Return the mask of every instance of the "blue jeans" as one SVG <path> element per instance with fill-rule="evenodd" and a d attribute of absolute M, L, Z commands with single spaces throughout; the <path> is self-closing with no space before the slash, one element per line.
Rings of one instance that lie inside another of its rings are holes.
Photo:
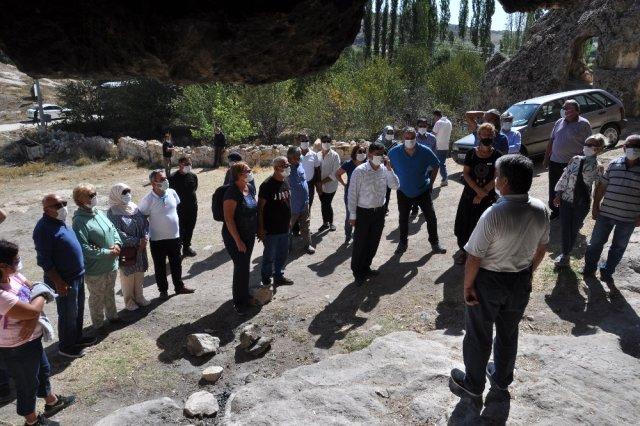
<path fill-rule="evenodd" d="M 56 300 L 58 319 L 59 349 L 63 351 L 68 350 L 74 347 L 82 337 L 85 296 L 84 274 L 74 280 L 66 283 L 70 285 L 67 296 L 58 296 Z"/>
<path fill-rule="evenodd" d="M 618 264 L 622 258 L 635 227 L 635 222 L 624 222 L 607 217 L 605 217 L 600 214 L 597 219 L 585 254 L 585 265 L 584 269 L 586 273 L 592 273 L 596 271 L 604 246 L 608 240 L 609 236 L 613 230 L 613 237 L 611 245 L 608 252 L 606 263 L 600 267 L 605 277 L 612 277 Z"/>
<path fill-rule="evenodd" d="M 282 278 L 284 274 L 285 265 L 287 258 L 288 251 L 289 233 L 284 233 L 282 234 L 269 234 L 265 235 L 261 273 L 263 282 L 269 279 L 273 276 L 276 278 Z"/>
<path fill-rule="evenodd" d="M 448 157 L 449 150 L 436 150 L 435 153 L 440 163 L 440 167 L 439 168 L 441 177 L 444 182 L 448 179 L 448 175 L 446 167 L 446 160 Z"/>
<path fill-rule="evenodd" d="M 51 393 L 51 388 L 49 379 L 51 370 L 46 354 L 43 349 L 41 339 L 37 339 L 14 348 L 0 348 L 0 368 L 6 369 L 10 374 L 14 381 L 16 389 L 17 409 L 17 415 L 25 416 L 35 412 L 36 408 L 36 397 L 44 398 Z"/>

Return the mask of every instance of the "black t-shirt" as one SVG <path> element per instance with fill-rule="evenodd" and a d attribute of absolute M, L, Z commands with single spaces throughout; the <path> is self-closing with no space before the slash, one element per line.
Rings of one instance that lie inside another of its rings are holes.
<path fill-rule="evenodd" d="M 214 136 L 213 142 L 214 146 L 219 147 L 225 147 L 226 145 L 226 139 L 223 133 L 222 132 L 220 133 L 216 133 Z"/>
<path fill-rule="evenodd" d="M 470 167 L 470 176 L 480 188 L 486 186 L 489 182 L 495 178 L 495 164 L 497 159 L 502 155 L 498 150 L 494 149 L 493 153 L 488 158 L 482 158 L 477 155 L 476 149 L 473 149 L 467 152 L 464 162 L 464 165 Z M 476 196 L 475 191 L 465 182 L 465 187 L 463 192 L 468 196 Z M 491 191 L 492 194 L 495 191 Z"/>
<path fill-rule="evenodd" d="M 281 234 L 289 232 L 289 223 L 291 214 L 290 205 L 290 188 L 286 180 L 282 181 L 278 181 L 272 177 L 270 177 L 260 185 L 259 192 L 259 198 L 266 201 L 263 212 L 264 216 L 264 227 L 266 234 Z"/>
<path fill-rule="evenodd" d="M 196 193 L 198 186 L 198 179 L 196 175 L 191 172 L 183 174 L 177 171 L 171 175 L 169 179 L 170 187 L 176 191 L 181 201 L 177 209 L 180 209 L 186 207 L 197 206 L 197 198 Z"/>
<path fill-rule="evenodd" d="M 173 143 L 169 141 L 165 141 L 162 146 L 163 157 L 167 158 L 171 158 L 173 153 L 174 152 L 170 151 L 167 150 L 174 147 Z"/>

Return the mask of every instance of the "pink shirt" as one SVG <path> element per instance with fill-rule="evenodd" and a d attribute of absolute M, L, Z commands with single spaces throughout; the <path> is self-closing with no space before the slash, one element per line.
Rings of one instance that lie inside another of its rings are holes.
<path fill-rule="evenodd" d="M 43 332 L 40 324 L 37 324 L 31 336 L 27 339 L 20 339 L 19 335 L 23 324 L 24 320 L 17 320 L 11 317 L 6 316 L 7 312 L 19 301 L 26 303 L 30 303 L 31 289 L 26 285 L 27 279 L 19 273 L 11 276 L 8 284 L 0 284 L 0 347 L 17 347 L 23 344 L 41 337 Z"/>

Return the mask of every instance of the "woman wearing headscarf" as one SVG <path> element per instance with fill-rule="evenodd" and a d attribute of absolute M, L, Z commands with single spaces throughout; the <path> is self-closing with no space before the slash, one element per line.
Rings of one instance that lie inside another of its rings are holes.
<path fill-rule="evenodd" d="M 143 283 L 144 275 L 148 268 L 148 261 L 146 248 L 149 237 L 149 225 L 147 219 L 138 209 L 136 204 L 132 202 L 132 196 L 130 187 L 122 183 L 118 183 L 112 187 L 109 196 L 110 208 L 106 214 L 116 228 L 123 242 L 120 259 L 120 281 L 126 309 L 131 311 L 136 309 L 140 306 L 146 306 L 150 303 L 143 297 Z"/>

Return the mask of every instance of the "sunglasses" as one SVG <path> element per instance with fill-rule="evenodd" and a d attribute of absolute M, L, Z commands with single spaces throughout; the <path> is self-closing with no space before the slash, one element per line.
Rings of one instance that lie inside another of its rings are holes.
<path fill-rule="evenodd" d="M 121 195 L 130 194 L 131 192 L 131 190 L 130 189 L 126 189 L 122 191 Z"/>
<path fill-rule="evenodd" d="M 95 198 L 97 195 L 97 193 L 95 192 L 91 193 L 89 195 L 90 198 Z"/>
<path fill-rule="evenodd" d="M 61 202 L 47 206 L 45 207 L 47 208 L 51 208 L 60 209 L 67 206 L 67 201 L 63 201 Z"/>

